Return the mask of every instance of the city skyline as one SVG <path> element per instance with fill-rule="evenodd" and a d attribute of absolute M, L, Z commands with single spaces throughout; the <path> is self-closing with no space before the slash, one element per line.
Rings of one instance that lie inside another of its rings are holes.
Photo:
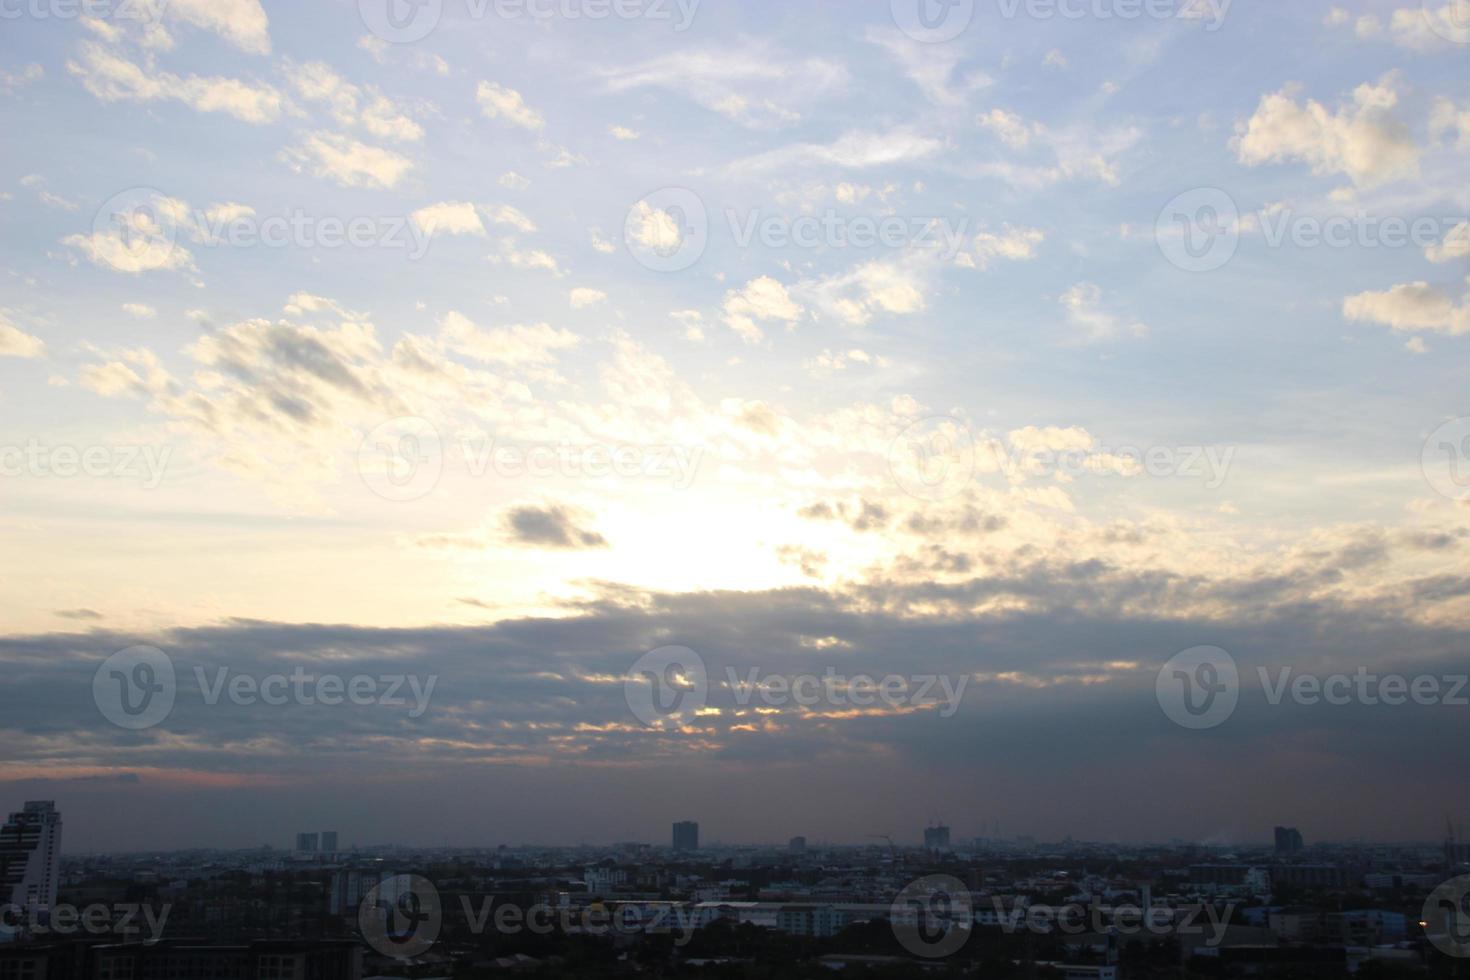
<path fill-rule="evenodd" d="M 1470 802 L 1470 410 L 1464 387 L 1470 290 L 1470 1 L 985 0 L 508 0 L 29 0 L 0 12 L 0 115 L 9 134 L 0 173 L 0 798 L 58 801 L 77 852 L 291 843 L 299 833 L 407 843 L 668 840 L 672 821 L 694 819 L 706 841 L 909 839 L 939 814 L 961 840 L 976 826 L 1045 839 L 1254 841 L 1289 826 L 1313 840 L 1437 840 Z"/>

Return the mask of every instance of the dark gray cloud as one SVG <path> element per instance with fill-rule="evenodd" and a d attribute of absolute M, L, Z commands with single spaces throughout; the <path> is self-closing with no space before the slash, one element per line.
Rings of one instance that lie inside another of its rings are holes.
<path fill-rule="evenodd" d="M 522 506 L 511 509 L 505 516 L 506 527 L 514 541 L 524 545 L 560 549 L 587 549 L 608 547 L 608 541 L 599 533 L 579 526 L 586 516 L 572 508 L 562 505 L 551 504 L 543 506 Z"/>
<path fill-rule="evenodd" d="M 795 832 L 846 840 L 921 824 L 937 808 L 962 832 L 992 818 L 1014 830 L 1128 839 L 1202 835 L 1254 839 L 1282 820 L 1307 825 L 1318 836 L 1418 837 L 1433 833 L 1445 810 L 1470 810 L 1463 774 L 1470 757 L 1470 708 L 1268 704 L 1256 669 L 1351 673 L 1358 667 L 1440 675 L 1467 671 L 1467 632 L 1412 622 L 1386 603 L 1354 606 L 1302 599 L 1285 579 L 1214 586 L 1164 575 L 1132 576 L 1100 562 L 1015 564 L 957 585 L 893 581 L 843 589 L 793 588 L 754 593 L 651 594 L 605 584 L 560 617 L 510 620 L 483 627 L 393 629 L 242 621 L 139 637 L 109 630 L 0 639 L 6 769 L 18 800 L 42 777 L 133 774 L 138 781 L 54 784 L 48 792 L 90 809 L 67 824 L 89 846 L 163 846 L 149 834 L 197 844 L 284 840 L 295 823 L 358 821 L 360 840 L 566 841 L 663 837 L 666 821 L 700 801 L 712 833 L 730 840 L 781 839 Z M 957 713 L 800 710 L 742 716 L 725 680 L 760 673 L 973 677 Z M 207 703 L 206 691 L 219 681 L 296 672 L 437 679 L 426 712 L 381 705 Z M 1154 696 L 1156 672 L 1174 653 L 1203 643 L 1225 647 L 1240 663 L 1244 688 L 1237 713 L 1217 730 L 1188 732 L 1167 721 Z M 630 712 L 621 679 L 643 653 L 671 643 L 693 647 L 708 665 L 711 714 L 686 733 L 649 729 Z M 93 675 L 108 654 L 145 641 L 170 655 L 180 681 L 174 711 L 159 727 L 132 733 L 107 723 L 92 700 Z M 1231 616 L 1165 614 L 1183 599 L 1206 606 L 1233 596 Z M 973 612 L 1000 596 L 1015 604 L 1006 614 Z M 596 822 L 577 817 L 589 793 L 600 801 Z M 215 817 L 184 820 L 167 807 Z M 399 806 L 402 793 L 428 809 Z"/>

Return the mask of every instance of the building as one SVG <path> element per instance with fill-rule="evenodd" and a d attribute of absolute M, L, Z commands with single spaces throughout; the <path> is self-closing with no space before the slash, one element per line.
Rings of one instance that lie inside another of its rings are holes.
<path fill-rule="evenodd" d="M 697 851 L 699 847 L 699 824 L 694 821 L 681 821 L 673 824 L 672 833 L 672 846 L 675 851 Z"/>
<path fill-rule="evenodd" d="M 793 854 L 802 854 L 806 853 L 807 843 L 805 836 L 797 836 L 790 839 L 789 844 L 789 851 Z"/>
<path fill-rule="evenodd" d="M 335 831 L 322 831 L 320 835 L 320 850 L 325 853 L 336 853 L 338 850 L 338 833 Z"/>
<path fill-rule="evenodd" d="M 329 914 L 356 917 L 359 913 L 361 903 L 373 889 L 398 877 L 396 871 L 377 869 L 346 869 L 335 872 L 331 877 L 327 900 Z M 397 895 L 384 895 L 380 893 L 380 897 L 393 898 Z"/>
<path fill-rule="evenodd" d="M 924 846 L 927 851 L 950 851 L 950 827 L 940 824 L 936 824 L 925 828 L 924 833 Z"/>
<path fill-rule="evenodd" d="M 1277 826 L 1275 830 L 1275 849 L 1278 854 L 1291 854 L 1303 850 L 1304 846 L 1303 837 L 1298 829 Z"/>
<path fill-rule="evenodd" d="M 319 849 L 319 835 L 316 833 L 307 833 L 303 832 L 296 835 L 296 851 L 301 852 L 317 852 Z"/>
<path fill-rule="evenodd" d="M 53 801 L 31 801 L 25 803 L 22 811 L 10 815 L 0 832 L 0 896 L 4 896 L 7 904 L 18 906 L 30 912 L 39 909 L 49 909 L 55 905 L 59 880 L 59 854 L 61 843 L 62 821 Z"/>

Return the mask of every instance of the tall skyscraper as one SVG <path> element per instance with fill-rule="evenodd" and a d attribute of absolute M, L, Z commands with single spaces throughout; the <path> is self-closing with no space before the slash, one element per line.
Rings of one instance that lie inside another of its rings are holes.
<path fill-rule="evenodd" d="M 320 837 L 320 848 L 322 852 L 329 853 L 335 853 L 338 849 L 338 835 L 336 831 L 322 831 Z"/>
<path fill-rule="evenodd" d="M 297 834 L 296 841 L 296 850 L 299 852 L 315 852 L 319 849 L 318 845 L 319 837 L 318 833 L 312 833 L 302 832 Z"/>
<path fill-rule="evenodd" d="M 1275 849 L 1278 854 L 1291 854 L 1301 851 L 1304 847 L 1303 837 L 1297 828 L 1290 828 L 1277 826 L 1275 830 Z"/>
<path fill-rule="evenodd" d="M 699 847 L 699 823 L 692 821 L 681 821 L 673 824 L 672 841 L 673 849 L 677 851 L 697 851 Z"/>
<path fill-rule="evenodd" d="M 929 851 L 950 851 L 950 828 L 942 824 L 936 824 L 925 828 L 924 833 L 924 848 Z"/>
<path fill-rule="evenodd" d="M 805 854 L 807 847 L 807 842 L 805 836 L 797 836 L 790 839 L 789 844 L 789 851 L 794 854 Z"/>
<path fill-rule="evenodd" d="M 8 902 L 29 910 L 40 908 L 50 909 L 55 904 L 59 880 L 59 854 L 61 843 L 62 821 L 53 801 L 33 801 L 25 803 L 22 811 L 10 815 L 0 832 L 0 895 L 7 896 Z"/>

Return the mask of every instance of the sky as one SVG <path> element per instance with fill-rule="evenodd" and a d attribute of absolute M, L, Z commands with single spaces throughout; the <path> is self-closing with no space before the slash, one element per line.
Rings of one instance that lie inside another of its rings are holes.
<path fill-rule="evenodd" d="M 296 0 L 0 0 L 0 740 L 0 811 L 56 798 L 71 850 L 288 844 L 298 830 L 337 827 L 345 843 L 665 843 L 672 820 L 699 819 L 706 841 L 916 839 L 927 820 L 944 819 L 957 835 L 1257 841 L 1289 822 L 1311 839 L 1430 839 L 1470 813 L 1470 689 L 1470 417 L 1464 386 L 1470 305 L 1470 11 L 1464 0 L 1263 3 L 1244 0 Z M 1399 704 L 1378 689 L 1385 675 L 1435 683 Z M 1370 675 L 1333 702 L 1311 690 Z M 863 679 L 895 686 L 859 705 Z"/>

